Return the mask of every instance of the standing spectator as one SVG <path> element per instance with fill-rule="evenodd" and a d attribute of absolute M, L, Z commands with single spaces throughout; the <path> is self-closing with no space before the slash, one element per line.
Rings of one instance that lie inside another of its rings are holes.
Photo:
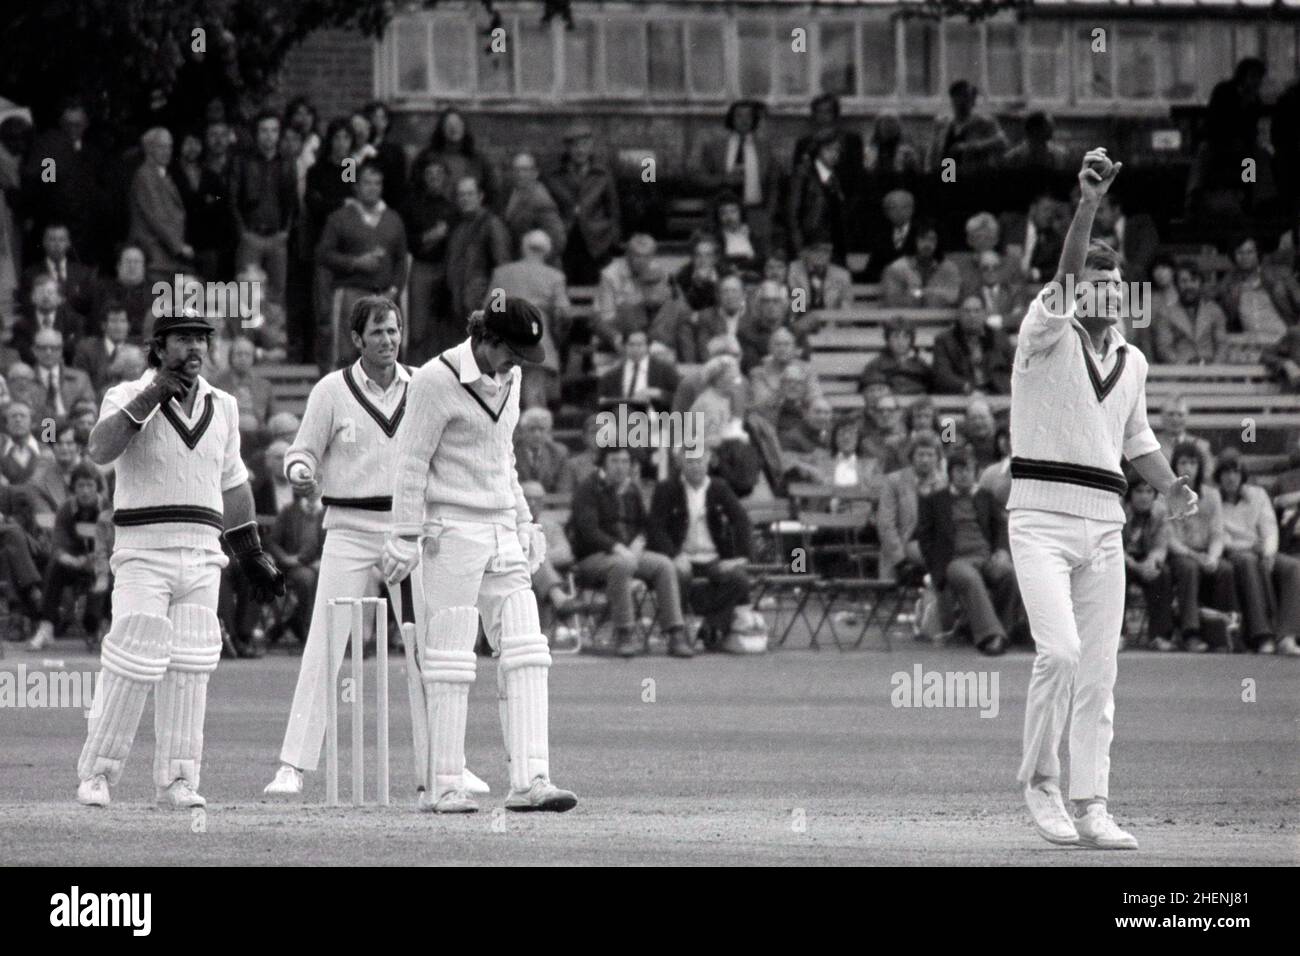
<path fill-rule="evenodd" d="M 688 167 L 706 190 L 713 192 L 724 190 L 735 197 L 738 211 L 753 242 L 765 247 L 771 237 L 771 209 L 778 191 L 781 171 L 762 127 L 766 116 L 766 107 L 761 101 L 742 100 L 730 103 L 724 121 L 725 133 L 715 136 L 701 136 L 696 142 Z"/>
<path fill-rule="evenodd" d="M 31 307 L 27 314 L 14 325 L 12 331 L 12 345 L 26 361 L 34 361 L 33 339 L 42 331 L 51 331 L 59 333 L 66 350 L 65 358 L 71 360 L 76 344 L 86 331 L 86 321 L 84 317 L 70 308 L 63 300 L 59 290 L 58 282 L 52 275 L 40 274 L 35 277 L 31 295 Z"/>
<path fill-rule="evenodd" d="M 955 324 L 935 338 L 933 349 L 933 370 L 935 390 L 942 394 L 970 394 L 974 392 L 1003 395 L 1010 393 L 1011 370 L 1014 352 L 1003 330 L 990 327 L 982 298 L 970 294 L 962 301 Z"/>
<path fill-rule="evenodd" d="M 475 139 L 462 114 L 454 108 L 448 108 L 440 116 L 436 123 L 428 145 L 417 158 L 416 165 L 420 165 L 429 158 L 440 159 L 448 173 L 447 186 L 449 199 L 455 199 L 457 185 L 464 177 L 472 177 L 479 185 L 484 197 L 484 205 L 493 206 L 496 200 L 496 185 L 492 165 L 486 155 L 477 148 Z"/>
<path fill-rule="evenodd" d="M 456 185 L 456 201 L 460 216 L 453 226 L 447 244 L 447 277 L 450 299 L 450 318 L 457 331 L 454 340 L 450 337 L 443 344 L 442 335 L 451 332 L 448 327 L 439 327 L 434 350 L 440 352 L 462 340 L 465 334 L 464 325 L 470 312 L 479 307 L 488 293 L 490 276 L 496 267 L 512 261 L 509 232 L 498 216 L 484 205 L 484 195 L 478 182 L 472 177 L 464 177 Z"/>
<path fill-rule="evenodd" d="M 569 451 L 553 438 L 553 418 L 548 409 L 533 407 L 521 412 L 515 435 L 514 447 L 517 471 L 520 482 L 533 481 L 539 482 L 547 494 L 558 491 L 560 473 Z"/>
<path fill-rule="evenodd" d="M 31 127 L 23 116 L 12 115 L 0 120 L 0 315 L 8 315 L 16 305 L 15 298 L 19 285 L 19 277 L 22 271 L 23 241 L 19 218 L 23 159 L 29 144 Z"/>
<path fill-rule="evenodd" d="M 502 290 L 506 296 L 525 299 L 534 305 L 542 315 L 544 359 L 523 368 L 521 403 L 524 408 L 558 405 L 560 398 L 561 350 L 557 343 L 568 343 L 570 305 L 563 272 L 547 264 L 551 256 L 550 236 L 544 231 L 536 228 L 524 236 L 521 260 L 497 266 L 490 277 L 488 295 L 483 308 L 490 308 L 495 290 Z"/>
<path fill-rule="evenodd" d="M 1284 271 L 1265 270 L 1261 265 L 1257 240 L 1248 236 L 1232 242 L 1230 249 L 1234 270 L 1225 281 L 1220 296 L 1220 303 L 1228 319 L 1230 330 L 1281 337 L 1300 320 L 1300 286 L 1295 277 Z"/>
<path fill-rule="evenodd" d="M 137 245 L 125 244 L 119 251 L 116 261 L 114 278 L 101 282 L 97 292 L 93 314 L 101 322 L 112 305 L 119 304 L 126 309 L 129 327 L 128 339 L 135 341 L 143 340 L 146 326 L 151 326 L 153 299 L 151 286 L 146 280 L 146 261 L 143 249 Z"/>
<path fill-rule="evenodd" d="M 905 421 L 903 408 L 897 396 L 893 394 L 888 385 L 882 381 L 877 385 L 871 382 L 864 391 L 864 401 L 866 413 L 859 444 L 865 453 L 878 460 L 882 473 L 889 473 L 905 466 L 911 441 L 917 436 L 910 433 Z M 916 408 L 918 402 L 912 405 L 909 411 Z"/>
<path fill-rule="evenodd" d="M 4 433 L 0 440 L 0 484 L 29 486 L 42 466 L 42 461 L 47 453 L 32 433 L 32 409 L 22 401 L 12 400 L 4 409 Z"/>
<path fill-rule="evenodd" d="M 1042 185 L 1048 185 L 1053 178 L 1070 171 L 1071 160 L 1068 151 L 1058 143 L 1053 142 L 1055 127 L 1052 117 L 1045 111 L 1037 110 L 1027 114 L 1024 125 L 1025 139 L 1019 144 L 1007 149 L 1002 159 L 1002 166 L 1032 176 Z"/>
<path fill-rule="evenodd" d="M 321 138 L 317 131 L 318 115 L 316 109 L 306 97 L 299 96 L 290 101 L 285 110 L 283 126 L 286 132 L 292 130 L 300 140 L 301 146 L 295 156 L 295 170 L 298 186 L 299 201 L 305 200 L 307 183 L 307 174 L 315 163 L 322 144 Z"/>
<path fill-rule="evenodd" d="M 102 401 L 103 396 L 109 387 L 124 381 L 131 381 L 142 376 L 147 368 L 147 362 L 144 350 L 138 345 L 126 343 L 117 348 L 108 366 L 105 386 L 97 392 L 97 407 Z"/>
<path fill-rule="evenodd" d="M 436 353 L 433 347 L 435 337 L 447 341 L 459 327 L 451 323 L 448 311 L 446 276 L 446 251 L 448 238 L 457 213 L 455 204 L 447 198 L 447 169 L 435 156 L 424 156 L 416 165 L 403 216 L 412 254 L 408 292 L 407 359 L 412 365 L 422 364 Z M 444 336 L 437 335 L 435 331 L 445 325 L 452 325 Z"/>
<path fill-rule="evenodd" d="M 917 150 L 904 140 L 901 122 L 897 113 L 891 110 L 884 110 L 876 115 L 870 139 L 864 150 L 863 165 L 871 185 L 870 195 L 878 197 L 896 189 L 911 189 L 921 175 L 922 158 Z"/>
<path fill-rule="evenodd" d="M 663 554 L 646 549 L 647 520 L 643 502 L 634 481 L 628 448 L 610 447 L 599 450 L 599 470 L 578 487 L 573 500 L 572 537 L 577 577 L 604 587 L 610 603 L 618 655 L 632 657 L 643 649 L 637 633 L 631 587 L 633 577 L 647 582 L 656 594 L 660 624 L 669 639 L 669 654 L 688 658 L 694 653 L 684 628 L 678 574 L 672 560 Z"/>
<path fill-rule="evenodd" d="M 185 210 L 180 192 L 169 173 L 173 149 L 172 135 L 165 128 L 155 127 L 144 133 L 141 142 L 146 157 L 132 179 L 130 190 L 130 241 L 145 251 L 150 281 L 172 281 L 176 274 L 189 272 L 194 262 L 195 250 L 185 239 Z"/>
<path fill-rule="evenodd" d="M 1263 489 L 1247 483 L 1247 473 L 1239 459 L 1226 457 L 1215 466 L 1214 477 L 1223 501 L 1224 555 L 1232 567 L 1245 618 L 1245 633 L 1256 651 L 1262 654 L 1281 653 L 1287 656 L 1300 656 L 1295 636 L 1300 632 L 1300 559 L 1278 552 L 1278 525 L 1271 500 Z"/>
<path fill-rule="evenodd" d="M 297 180 L 295 168 L 279 153 L 280 123 L 278 115 L 264 110 L 254 119 L 255 148 L 236 165 L 233 189 L 233 205 L 239 236 L 236 264 L 238 270 L 252 264 L 262 269 L 267 277 L 265 296 L 273 303 L 283 306 L 288 264 L 288 236 L 297 213 Z"/>
<path fill-rule="evenodd" d="M 812 130 L 796 142 L 790 169 L 797 171 L 805 161 L 811 161 L 817 154 L 820 145 L 832 138 L 838 147 L 838 158 L 833 168 L 836 179 L 846 201 L 846 215 L 856 224 L 860 204 L 865 193 L 864 145 L 861 136 L 856 132 L 845 128 L 841 121 L 841 106 L 838 96 L 832 93 L 822 93 L 811 101 Z M 857 235 L 853 234 L 849 238 L 856 243 Z"/>
<path fill-rule="evenodd" d="M 1187 429 L 1187 422 L 1190 412 L 1190 408 L 1187 398 L 1181 394 L 1173 394 L 1163 403 L 1161 414 L 1161 428 L 1157 434 L 1162 451 L 1172 464 L 1175 450 L 1184 445 L 1191 445 L 1196 448 L 1202 459 L 1205 473 L 1212 473 L 1214 468 L 1214 457 L 1210 443 L 1203 437 L 1192 434 Z"/>
<path fill-rule="evenodd" d="M 323 527 L 324 510 L 319 497 L 294 487 L 292 502 L 279 510 L 266 543 L 266 549 L 285 575 L 287 592 L 294 598 L 294 609 L 290 621 L 281 623 L 291 628 L 300 643 L 306 642 L 318 579 L 325 535 Z"/>
<path fill-rule="evenodd" d="M 1208 470 L 1203 455 L 1194 443 L 1176 445 L 1170 456 L 1171 466 L 1177 476 L 1187 478 L 1190 486 L 1198 495 L 1198 510 L 1190 516 L 1170 523 L 1169 547 L 1171 571 L 1177 598 L 1179 625 L 1184 649 L 1193 652 L 1205 652 L 1210 647 L 1202 637 L 1202 603 L 1224 610 L 1236 607 L 1232 564 L 1222 559 L 1225 542 L 1222 503 L 1218 489 L 1204 481 Z M 1154 643 L 1159 651 L 1172 651 L 1176 646 L 1157 639 Z"/>
<path fill-rule="evenodd" d="M 1016 334 L 1027 309 L 1027 302 L 1024 286 L 1014 278 L 1014 263 L 992 250 L 978 253 L 975 261 L 978 277 L 976 285 L 963 289 L 963 297 L 973 293 L 982 300 L 990 327 L 1003 329 L 1008 335 Z"/>
<path fill-rule="evenodd" d="M 56 328 L 38 330 L 33 344 L 36 366 L 38 392 L 42 402 L 34 411 L 39 423 L 49 419 L 56 421 L 68 414 L 78 399 L 95 400 L 95 392 L 88 376 L 79 369 L 66 365 L 64 361 L 65 348 L 62 334 Z"/>
<path fill-rule="evenodd" d="M 1208 223 L 1233 224 L 1243 222 L 1249 207 L 1251 188 L 1242 181 L 1242 158 L 1260 156 L 1258 133 L 1259 121 L 1264 113 L 1261 91 L 1267 71 L 1265 63 L 1256 57 L 1245 57 L 1237 64 L 1233 77 L 1219 82 L 1213 89 L 1205 115 L 1204 139 L 1199 148 L 1186 185 L 1188 210 L 1191 217 Z"/>
<path fill-rule="evenodd" d="M 758 234 L 746 220 L 741 200 L 732 193 L 721 193 L 714 200 L 714 219 L 715 233 L 721 255 L 731 270 L 738 271 L 748 277 L 756 277 L 760 266 L 765 257 L 766 248 Z"/>
<path fill-rule="evenodd" d="M 1018 588 L 1009 550 L 1005 513 L 990 493 L 975 487 L 975 462 L 962 450 L 948 458 L 949 485 L 917 500 L 917 522 L 913 536 L 937 593 L 946 594 L 963 610 L 976 648 L 987 656 L 1003 654 L 1008 642 L 1007 634 L 1018 608 Z"/>
<path fill-rule="evenodd" d="M 362 112 L 370 124 L 369 144 L 374 151 L 374 158 L 384 173 L 385 184 L 383 198 L 390 207 L 399 208 L 404 204 L 407 181 L 406 155 L 401 145 L 388 138 L 391 117 L 385 104 L 379 101 L 371 101 L 364 106 Z"/>
<path fill-rule="evenodd" d="M 823 234 L 811 239 L 799 253 L 799 258 L 789 263 L 788 278 L 792 304 L 796 312 L 808 312 L 824 309 L 838 309 L 847 307 L 851 304 L 852 278 L 848 270 L 832 262 L 832 244 Z"/>
<path fill-rule="evenodd" d="M 719 266 L 719 241 L 711 234 L 700 232 L 691 238 L 691 258 L 673 275 L 673 283 L 678 297 L 682 300 L 689 311 L 698 311 L 717 305 L 717 290 L 719 279 L 729 271 Z"/>
<path fill-rule="evenodd" d="M 69 99 L 61 105 L 57 127 L 39 133 L 31 144 L 22 173 L 22 194 L 27 212 L 39 228 L 50 222 L 63 223 L 82 245 L 81 255 L 94 262 L 106 251 L 101 247 L 109 238 L 103 227 L 104 195 L 101 178 L 104 167 L 102 159 L 85 139 L 89 124 L 87 112 L 79 100 Z M 54 180 L 46 180 L 50 168 L 57 170 Z"/>
<path fill-rule="evenodd" d="M 235 221 L 228 179 L 203 160 L 203 142 L 195 132 L 182 134 L 179 154 L 172 172 L 172 176 L 180 192 L 185 211 L 186 241 L 195 249 L 195 267 L 199 275 L 208 280 L 223 280 L 229 276 L 233 266 L 232 251 L 237 240 Z"/>
<path fill-rule="evenodd" d="M 77 428 L 70 422 L 65 422 L 57 426 L 51 456 L 40 459 L 35 473 L 28 484 L 37 514 L 53 515 L 73 493 L 73 483 L 77 469 L 82 463 L 83 449 L 78 440 Z"/>
<path fill-rule="evenodd" d="M 608 264 L 601 272 L 594 300 L 594 310 L 598 327 L 596 332 L 605 344 L 617 348 L 621 346 L 624 336 L 634 330 L 646 331 L 654 324 L 660 312 L 672 298 L 672 286 L 669 278 L 655 260 L 656 247 L 654 239 L 646 233 L 636 233 L 629 239 L 624 255 Z M 566 268 L 572 282 L 572 273 Z"/>
<path fill-rule="evenodd" d="M 1008 142 L 996 120 L 974 111 L 979 93 L 975 85 L 960 78 L 951 85 L 948 92 L 952 108 L 952 117 L 938 119 L 927 159 L 927 170 L 931 172 L 941 171 L 944 159 L 956 159 L 961 181 L 973 173 L 985 172 L 997 164 L 1007 150 Z"/>
<path fill-rule="evenodd" d="M 1126 279 L 1130 276 L 1137 281 L 1148 281 L 1160 242 L 1155 223 L 1149 215 L 1126 215 L 1120 197 L 1108 192 L 1102 196 L 1097 208 L 1092 237 L 1106 243 L 1121 253 L 1124 262 Z"/>
<path fill-rule="evenodd" d="M 918 581 L 926 562 L 914 535 L 917 526 L 919 498 L 944 487 L 945 482 L 938 468 L 942 445 L 936 433 L 926 433 L 916 437 L 908 449 L 906 466 L 886 474 L 881 484 L 877 515 L 877 527 L 881 545 L 879 576 L 885 580 L 907 582 Z"/>
<path fill-rule="evenodd" d="M 570 284 L 587 285 L 596 283 L 602 269 L 612 257 L 621 235 L 621 214 L 618 195 L 613 174 L 593 159 L 593 135 L 590 126 L 581 122 L 570 127 L 564 136 L 565 148 L 558 170 L 546 183 L 565 221 L 566 235 L 562 267 Z"/>
<path fill-rule="evenodd" d="M 350 124 L 343 118 L 335 118 L 327 127 L 322 152 L 305 175 L 305 219 L 308 227 L 304 230 L 304 254 L 310 257 L 316 248 L 329 217 L 353 195 L 352 181 L 348 174 L 351 159 L 356 143 Z"/>
<path fill-rule="evenodd" d="M 679 375 L 672 364 L 653 354 L 649 348 L 645 331 L 632 331 L 624 338 L 623 359 L 601 375 L 598 384 L 598 398 L 604 403 L 628 401 L 665 410 L 672 405 L 675 391 L 679 383 Z"/>
<path fill-rule="evenodd" d="M 900 257 L 886 267 L 882 275 L 882 299 L 885 305 L 892 307 L 952 307 L 958 304 L 961 288 L 961 275 L 956 265 L 944 259 L 940 253 L 938 231 L 934 224 L 918 225 L 916 232 L 916 250 L 914 254 Z"/>
<path fill-rule="evenodd" d="M 843 266 L 848 248 L 849 220 L 852 204 L 836 173 L 841 158 L 843 145 L 840 135 L 835 129 L 821 129 L 814 135 L 810 152 L 796 168 L 790 188 L 786 213 L 786 223 L 789 249 L 796 255 L 816 236 L 824 234 L 831 240 L 833 262 Z"/>
<path fill-rule="evenodd" d="M 74 311 L 82 315 L 89 315 L 92 307 L 95 279 L 94 269 L 71 259 L 72 240 L 68 227 L 61 222 L 49 222 L 43 228 L 41 246 L 42 257 L 25 271 L 22 285 L 30 291 L 38 277 L 49 276 L 56 280 L 61 299 Z"/>
<path fill-rule="evenodd" d="M 752 556 L 752 529 L 746 512 L 724 479 L 709 475 L 710 453 L 702 448 L 698 454 L 680 450 L 675 455 L 681 474 L 659 482 L 652 493 L 646 545 L 648 550 L 671 558 L 691 610 L 705 618 L 700 637 L 705 647 L 743 653 L 742 637 L 747 634 L 766 634 L 766 625 L 750 604 L 750 581 L 745 569 Z"/>
<path fill-rule="evenodd" d="M 245 335 L 239 335 L 231 343 L 228 369 L 212 378 L 211 384 L 232 395 L 236 400 L 239 409 L 241 432 L 247 444 L 256 444 L 255 439 L 265 427 L 274 410 L 273 390 L 270 382 L 255 368 L 256 350 L 253 340 Z"/>
<path fill-rule="evenodd" d="M 1170 529 L 1162 502 L 1158 502 L 1156 490 L 1143 478 L 1137 477 L 1130 481 L 1125 498 L 1126 521 L 1123 532 L 1127 581 L 1128 587 L 1138 586 L 1143 594 L 1148 618 L 1148 631 L 1151 643 L 1160 650 L 1172 649 L 1174 624 L 1172 576 L 1169 564 Z"/>
<path fill-rule="evenodd" d="M 95 530 L 103 504 L 98 471 L 91 464 L 79 464 L 72 475 L 72 494 L 59 508 L 55 518 L 52 537 L 53 549 L 43 585 L 43 598 L 38 629 L 26 646 L 31 650 L 42 650 L 53 643 L 55 627 L 63 607 L 63 592 L 68 586 L 85 595 L 82 623 L 86 635 L 97 635 L 102 611 L 102 599 L 91 591 L 95 576 Z"/>
<path fill-rule="evenodd" d="M 17 512 L 27 515 L 32 514 L 31 495 L 25 488 L 8 486 L 0 482 L 0 578 L 9 582 L 12 593 L 23 613 L 31 620 L 38 620 L 41 614 L 43 573 L 37 562 L 41 559 L 39 546 L 34 546 L 24 526 L 19 522 Z"/>
<path fill-rule="evenodd" d="M 401 219 L 382 201 L 383 173 L 376 164 L 366 162 L 358 171 L 355 195 L 329 217 L 317 250 L 317 260 L 330 274 L 333 293 L 333 309 L 329 317 L 328 333 L 332 351 L 329 364 L 356 359 L 346 326 L 354 302 L 364 296 L 378 293 L 396 301 L 406 282 L 407 239 Z"/>
<path fill-rule="evenodd" d="M 981 211 L 968 218 L 965 223 L 965 248 L 952 253 L 948 257 L 958 268 L 961 275 L 962 289 L 972 289 L 979 285 L 979 275 L 977 269 L 977 263 L 980 255 L 987 252 L 996 252 L 1000 239 L 1001 227 L 996 217 L 991 212 Z"/>
<path fill-rule="evenodd" d="M 916 246 L 916 238 L 914 218 L 915 202 L 913 194 L 906 189 L 896 188 L 885 194 L 881 203 L 884 220 L 879 226 L 868 248 L 869 256 L 865 278 L 867 282 L 879 282 L 884 269 L 891 263 L 904 256 L 914 254 Z"/>
<path fill-rule="evenodd" d="M 503 219 L 512 237 L 512 252 L 521 251 L 524 235 L 535 229 L 541 229 L 549 238 L 552 252 L 548 262 L 553 264 L 561 261 L 566 239 L 566 229 L 555 200 L 540 179 L 536 160 L 530 152 L 519 152 L 512 161 L 512 187 L 505 203 Z"/>
<path fill-rule="evenodd" d="M 886 349 L 865 365 L 858 391 L 864 391 L 868 382 L 883 379 L 895 395 L 902 396 L 924 395 L 935 391 L 935 372 L 921 356 L 915 345 L 915 326 L 902 316 L 895 316 L 884 326 Z"/>
<path fill-rule="evenodd" d="M 103 321 L 103 335 L 79 339 L 75 349 L 72 364 L 87 374 L 97 394 L 107 385 L 109 367 L 118 348 L 126 342 L 129 332 L 129 321 L 126 309 L 120 304 L 109 305 Z"/>

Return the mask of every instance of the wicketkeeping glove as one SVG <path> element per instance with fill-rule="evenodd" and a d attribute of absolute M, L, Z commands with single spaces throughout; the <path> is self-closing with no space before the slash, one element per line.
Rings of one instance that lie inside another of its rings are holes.
<path fill-rule="evenodd" d="M 256 522 L 249 522 L 226 531 L 223 537 L 243 572 L 251 582 L 256 600 L 262 603 L 268 602 L 274 597 L 283 596 L 286 592 L 284 576 L 271 557 L 263 551 Z"/>

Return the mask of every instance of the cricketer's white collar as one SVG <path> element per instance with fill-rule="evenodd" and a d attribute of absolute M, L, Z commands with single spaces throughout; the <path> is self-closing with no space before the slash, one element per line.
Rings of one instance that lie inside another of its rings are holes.
<path fill-rule="evenodd" d="M 499 376 L 490 376 L 482 372 L 479 368 L 473 354 L 472 339 L 467 339 L 452 349 L 452 360 L 456 367 L 460 382 L 466 386 L 480 381 L 485 387 L 494 390 L 503 386 L 506 382 Z M 511 369 L 510 376 L 521 375 L 519 367 L 515 366 Z"/>

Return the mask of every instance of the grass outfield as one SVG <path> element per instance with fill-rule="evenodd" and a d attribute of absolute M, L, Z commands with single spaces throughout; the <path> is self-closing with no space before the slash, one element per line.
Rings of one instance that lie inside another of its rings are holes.
<path fill-rule="evenodd" d="M 202 788 L 210 803 L 203 818 L 151 807 L 152 710 L 149 706 L 113 807 L 96 811 L 75 805 L 75 765 L 86 726 L 80 710 L 0 709 L 0 862 L 7 864 L 627 864 L 1000 864 L 1087 865 L 1295 864 L 1300 861 L 1300 661 L 1254 656 L 1123 654 L 1119 670 L 1111 809 L 1143 844 L 1138 853 L 1106 853 L 1050 846 L 1033 833 L 1014 781 L 1031 656 L 1022 651 L 992 662 L 965 650 L 907 644 L 892 652 L 783 651 L 757 658 L 706 656 L 694 660 L 559 658 L 551 672 L 552 770 L 555 781 L 578 792 L 579 807 L 565 815 L 515 815 L 500 811 L 506 785 L 492 662 L 484 660 L 470 700 L 469 764 L 494 787 L 478 815 L 446 818 L 415 812 L 404 679 L 395 660 L 391 677 L 394 807 L 324 810 L 322 778 L 309 775 L 306 802 L 271 802 L 260 795 L 273 772 L 299 660 L 224 661 L 211 681 Z M 891 675 L 919 663 L 927 670 L 980 670 L 998 674 L 999 714 L 983 719 L 975 709 L 904 709 L 891 706 Z M 347 707 L 340 725 L 342 796 L 349 797 Z M 42 657 L 14 649 L 0 669 L 39 665 Z M 88 669 L 96 661 L 61 649 L 43 656 Z M 1244 678 L 1254 679 L 1257 702 L 1242 702 Z M 368 711 L 369 767 L 373 789 L 373 712 Z"/>

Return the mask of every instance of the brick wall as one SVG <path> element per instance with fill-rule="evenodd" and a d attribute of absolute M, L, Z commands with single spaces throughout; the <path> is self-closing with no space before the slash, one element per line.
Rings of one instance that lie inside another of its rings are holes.
<path fill-rule="evenodd" d="M 281 105 L 296 95 L 307 95 L 317 107 L 323 122 L 360 107 L 372 97 L 375 43 L 355 31 L 321 30 L 311 35 L 305 42 L 290 53 L 280 74 L 277 95 Z"/>

